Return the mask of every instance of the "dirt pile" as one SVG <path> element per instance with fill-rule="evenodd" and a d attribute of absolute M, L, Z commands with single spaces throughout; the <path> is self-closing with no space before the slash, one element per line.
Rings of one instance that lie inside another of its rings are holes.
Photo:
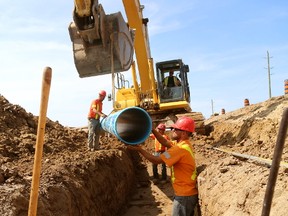
<path fill-rule="evenodd" d="M 112 136 L 102 136 L 101 141 L 102 150 L 94 152 L 87 151 L 87 132 L 81 129 L 64 127 L 57 122 L 53 122 L 47 119 L 39 193 L 38 210 L 38 215 L 77 215 L 89 215 L 93 216 L 114 215 L 138 215 L 170 215 L 171 203 L 171 187 L 170 183 L 160 186 L 150 185 L 148 173 L 146 169 L 147 161 L 143 161 L 137 153 L 127 151 L 125 146 Z M 191 140 L 194 144 L 199 175 L 198 179 L 200 203 L 203 216 L 261 215 L 263 201 L 270 169 L 268 163 L 272 158 L 278 133 L 279 125 L 284 108 L 288 108 L 288 97 L 276 97 L 261 103 L 252 105 L 218 116 L 214 116 L 205 121 L 205 125 L 212 130 L 208 136 L 196 136 Z M 1 215 L 27 215 L 29 203 L 33 168 L 38 118 L 27 112 L 19 105 L 10 104 L 8 100 L 0 95 L 0 187 Z M 288 178 L 287 162 L 279 171 L 271 212 L 271 216 L 287 216 Z M 288 161 L 288 139 L 286 140 L 282 161 Z M 136 209 L 126 212 L 129 202 Z M 152 151 L 150 140 L 146 143 L 146 147 Z M 141 189 L 141 193 L 134 193 L 135 186 Z"/>
<path fill-rule="evenodd" d="M 43 151 L 42 168 L 40 183 L 37 215 L 74 215 L 117 215 L 125 209 L 127 198 L 133 189 L 136 179 L 134 168 L 141 170 L 146 170 L 141 165 L 138 155 L 127 152 L 121 143 L 113 137 L 101 137 L 102 150 L 95 152 L 91 152 L 87 151 L 87 133 L 84 131 L 64 127 L 57 122 L 53 122 L 47 119 Z M 10 104 L 9 101 L 0 95 L 0 191 L 1 195 L 0 200 L 1 204 L 0 215 L 27 215 L 29 203 L 33 168 L 37 130 L 38 117 L 26 112 L 21 106 Z M 147 181 L 148 176 L 142 175 L 142 181 Z"/>
<path fill-rule="evenodd" d="M 263 202 L 270 170 L 268 165 L 273 156 L 280 123 L 284 109 L 288 107 L 288 98 L 283 96 L 272 98 L 262 103 L 251 105 L 223 115 L 211 117 L 205 123 L 213 128 L 213 132 L 208 137 L 204 137 L 196 142 L 195 147 L 196 148 L 198 165 L 202 170 L 199 176 L 199 183 L 200 199 L 202 214 L 206 216 L 229 215 L 261 215 Z M 276 186 L 270 215 L 279 216 L 287 215 L 288 193 L 288 170 L 286 166 L 280 168 Z M 288 139 L 286 139 L 282 160 L 287 162 L 288 152 Z"/>

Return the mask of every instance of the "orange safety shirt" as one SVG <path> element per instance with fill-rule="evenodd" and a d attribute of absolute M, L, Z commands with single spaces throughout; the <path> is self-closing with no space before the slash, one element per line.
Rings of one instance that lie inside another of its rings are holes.
<path fill-rule="evenodd" d="M 198 194 L 197 185 L 196 181 L 197 177 L 195 158 L 192 145 L 189 140 L 185 140 L 170 148 L 162 154 L 160 156 L 163 161 L 170 167 L 172 172 L 171 177 L 173 188 L 176 196 L 190 196 Z"/>
<path fill-rule="evenodd" d="M 103 104 L 101 100 L 100 99 L 96 99 L 92 101 L 90 107 L 88 115 L 88 118 L 91 118 L 100 119 L 100 116 L 92 110 L 95 108 L 98 112 L 102 112 L 102 106 Z"/>
<path fill-rule="evenodd" d="M 154 144 L 155 152 L 162 152 L 166 151 L 166 147 L 161 144 L 156 138 L 154 134 L 151 134 L 150 137 L 155 140 Z M 169 137 L 167 135 L 163 134 L 162 136 L 166 139 L 169 140 Z"/>

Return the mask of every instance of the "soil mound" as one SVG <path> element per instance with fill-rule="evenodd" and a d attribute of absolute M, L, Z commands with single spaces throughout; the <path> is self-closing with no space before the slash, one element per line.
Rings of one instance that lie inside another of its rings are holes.
<path fill-rule="evenodd" d="M 87 131 L 75 128 L 64 127 L 60 124 L 47 119 L 43 150 L 42 166 L 38 202 L 38 215 L 51 215 L 55 216 L 72 215 L 118 215 L 125 208 L 127 199 L 135 184 L 136 179 L 134 167 L 138 170 L 145 170 L 145 167 L 141 168 L 141 163 L 138 155 L 127 152 L 121 143 L 113 137 L 101 136 L 102 150 L 94 152 L 87 151 Z M 29 204 L 37 131 L 38 117 L 26 112 L 21 106 L 10 104 L 8 100 L 0 95 L 0 191 L 1 195 L 0 200 L 1 204 L 0 215 L 27 215 Z M 148 177 L 142 174 L 142 181 L 147 181 Z"/>
<path fill-rule="evenodd" d="M 202 214 L 206 216 L 229 215 L 261 215 L 262 207 L 270 170 L 271 161 L 273 156 L 280 123 L 284 109 L 288 107 L 288 97 L 281 96 L 273 98 L 261 103 L 252 105 L 218 116 L 214 116 L 204 122 L 213 129 L 211 133 L 208 137 L 202 137 L 195 145 L 196 150 L 198 157 L 198 166 L 202 169 L 198 179 Z M 270 215 L 279 216 L 287 215 L 287 203 L 288 189 L 287 179 L 288 141 L 286 133 L 286 140 L 282 158 L 282 166 L 280 167 L 275 189 L 273 202 Z"/>

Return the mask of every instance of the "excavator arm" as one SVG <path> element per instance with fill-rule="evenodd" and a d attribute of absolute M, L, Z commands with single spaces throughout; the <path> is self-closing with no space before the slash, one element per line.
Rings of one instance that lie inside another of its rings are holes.
<path fill-rule="evenodd" d="M 128 20 L 126 24 L 120 12 L 106 15 L 102 6 L 97 0 L 74 0 L 73 21 L 69 26 L 70 37 L 73 44 L 74 61 L 80 77 L 85 77 L 101 75 L 112 73 L 112 77 L 117 72 L 125 71 L 131 68 L 133 61 L 133 54 L 136 53 L 137 66 L 138 70 L 133 77 L 133 83 L 138 85 L 131 90 L 121 88 L 118 94 L 123 101 L 129 94 L 129 99 L 134 98 L 130 104 L 138 106 L 141 102 L 145 106 L 153 107 L 153 104 L 158 104 L 158 97 L 156 91 L 156 84 L 154 75 L 153 60 L 151 57 L 148 36 L 147 27 L 148 19 L 144 19 L 142 13 L 144 6 L 140 5 L 139 0 L 123 0 L 126 16 Z M 130 94 L 134 92 L 135 96 Z"/>
<path fill-rule="evenodd" d="M 192 112 L 190 105 L 190 92 L 188 78 L 189 67 L 183 63 L 181 59 L 170 60 L 156 63 L 156 72 L 154 74 L 153 61 L 150 51 L 150 47 L 148 33 L 148 19 L 143 17 L 143 13 L 144 6 L 140 4 L 140 0 L 122 0 L 126 15 L 127 23 L 124 20 L 120 12 L 106 15 L 102 5 L 98 3 L 98 0 L 74 0 L 73 21 L 69 26 L 70 37 L 73 44 L 74 61 L 80 77 L 85 77 L 102 75 L 111 73 L 113 86 L 112 93 L 112 97 L 114 101 L 113 106 L 114 110 L 121 110 L 128 107 L 137 106 L 146 110 L 149 114 L 155 123 L 164 122 L 167 126 L 171 123 L 175 122 L 177 118 L 184 115 L 193 118 L 197 123 L 196 131 L 203 128 L 204 116 L 200 113 Z M 177 86 L 165 89 L 162 82 L 166 75 L 171 70 L 176 71 L 181 81 L 181 86 Z M 126 86 L 126 80 L 121 72 L 130 69 L 132 73 L 132 82 L 133 86 Z M 135 51 L 136 62 L 132 59 Z"/>

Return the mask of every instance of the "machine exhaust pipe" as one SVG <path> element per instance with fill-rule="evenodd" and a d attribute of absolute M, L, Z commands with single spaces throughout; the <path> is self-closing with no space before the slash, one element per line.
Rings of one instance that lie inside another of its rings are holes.
<path fill-rule="evenodd" d="M 127 108 L 120 111 L 114 113 L 105 118 L 101 121 L 101 125 L 102 129 L 116 136 L 120 140 L 126 144 L 132 145 L 136 145 L 144 142 L 149 136 L 151 132 L 152 128 L 152 121 L 150 117 L 147 112 L 143 109 L 138 107 L 134 107 L 130 108 Z"/>

